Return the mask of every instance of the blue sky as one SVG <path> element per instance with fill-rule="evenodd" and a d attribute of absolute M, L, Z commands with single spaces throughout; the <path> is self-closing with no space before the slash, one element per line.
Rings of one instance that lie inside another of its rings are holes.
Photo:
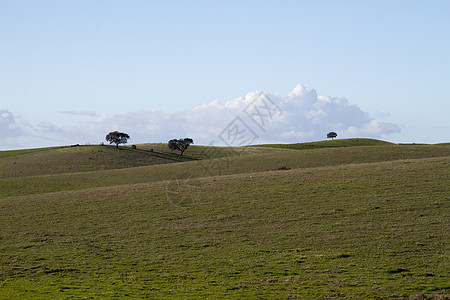
<path fill-rule="evenodd" d="M 327 131 L 338 131 L 338 137 L 373 137 L 395 142 L 448 142 L 450 102 L 450 1 L 105 1 L 48 1 L 0 0 L 0 132 L 3 136 L 0 149 L 11 149 L 80 143 L 99 143 L 112 129 L 130 133 L 132 143 L 164 142 L 172 138 L 191 135 L 198 144 L 221 143 L 217 137 L 245 108 L 253 92 L 264 91 L 284 110 L 283 120 L 274 120 L 273 130 L 257 131 L 257 141 L 296 142 L 325 139 Z M 314 95 L 309 105 L 299 105 L 306 101 L 305 95 Z"/>

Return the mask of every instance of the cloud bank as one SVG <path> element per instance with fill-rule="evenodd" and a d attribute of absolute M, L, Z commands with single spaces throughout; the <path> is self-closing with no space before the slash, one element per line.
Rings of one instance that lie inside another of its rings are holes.
<path fill-rule="evenodd" d="M 7 108 L 2 108 L 4 109 L 0 109 L 0 135 L 2 136 L 2 140 L 0 145 L 0 149 L 13 149 L 21 145 L 17 143 L 17 139 L 23 136 L 23 131 L 21 127 L 16 123 L 14 116 Z"/>
<path fill-rule="evenodd" d="M 16 123 L 13 114 L 6 108 L 0 110 L 0 132 L 3 137 L 18 137 L 22 134 L 22 130 Z"/>
<path fill-rule="evenodd" d="M 166 113 L 159 111 L 144 110 L 113 115 L 106 115 L 88 111 L 64 111 L 59 113 L 80 116 L 80 121 L 70 126 L 59 126 L 46 121 L 29 127 L 25 133 L 16 123 L 12 115 L 8 110 L 1 110 L 0 131 L 5 136 L 18 138 L 25 135 L 34 138 L 34 143 L 46 141 L 46 144 L 35 146 L 95 143 L 103 142 L 107 133 L 116 130 L 127 132 L 131 137 L 129 143 L 165 142 L 173 138 L 190 137 L 194 139 L 195 144 L 236 146 L 246 144 L 275 143 L 288 143 L 323 140 L 329 131 L 337 132 L 338 138 L 361 137 L 381 138 L 387 135 L 400 132 L 399 126 L 393 123 L 382 122 L 377 120 L 346 99 L 320 95 L 315 90 L 299 84 L 286 96 L 260 92 L 251 92 L 244 96 L 222 103 L 217 100 L 177 113 Z"/>
<path fill-rule="evenodd" d="M 84 116 L 89 116 L 94 117 L 98 115 L 93 111 L 85 110 L 81 111 L 60 111 L 60 113 L 65 114 L 71 115 Z"/>

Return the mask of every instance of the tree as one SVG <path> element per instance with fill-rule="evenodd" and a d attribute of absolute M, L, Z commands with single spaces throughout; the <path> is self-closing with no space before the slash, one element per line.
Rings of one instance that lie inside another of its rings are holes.
<path fill-rule="evenodd" d="M 185 150 L 189 147 L 189 145 L 194 143 L 192 138 L 185 138 L 183 139 L 173 139 L 168 142 L 168 146 L 173 152 L 173 150 L 177 150 L 181 151 L 181 155 L 183 154 Z"/>
<path fill-rule="evenodd" d="M 107 136 L 106 134 L 106 141 L 107 141 L 111 144 L 115 144 L 117 148 L 119 148 L 118 145 L 121 144 L 126 144 L 128 139 L 130 139 L 130 136 L 126 133 L 115 131 L 114 132 L 110 132 Z"/>
<path fill-rule="evenodd" d="M 327 135 L 327 138 L 332 138 L 332 140 L 337 137 L 337 133 L 333 132 L 329 132 Z"/>

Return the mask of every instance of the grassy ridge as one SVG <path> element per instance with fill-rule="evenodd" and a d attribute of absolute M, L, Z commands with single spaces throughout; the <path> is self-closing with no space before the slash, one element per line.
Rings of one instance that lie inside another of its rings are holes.
<path fill-rule="evenodd" d="M 28 151 L 9 151 L 8 155 L 0 155 L 0 178 L 29 176 L 49 174 L 58 174 L 124 168 L 146 165 L 159 164 L 175 161 L 186 161 L 190 158 L 185 158 L 166 153 L 151 153 L 148 151 L 133 151 L 129 148 L 121 147 L 121 151 L 111 146 L 81 146 L 77 147 L 69 147 L 51 148 Z"/>
<path fill-rule="evenodd" d="M 166 181 L 0 199 L 0 241 L 0 298 L 23 299 L 40 297 L 57 299 L 86 297 L 105 298 L 169 298 L 173 299 L 216 298 L 284 299 L 297 297 L 302 299 L 361 298 L 365 299 L 404 298 L 411 296 L 449 294 L 449 246 L 450 178 L 448 157 L 400 161 L 339 165 L 189 179 L 183 182 Z"/>
<path fill-rule="evenodd" d="M 103 186 L 108 186 L 178 179 L 182 179 L 266 171 L 282 168 L 297 168 L 316 167 L 345 164 L 388 161 L 392 160 L 450 156 L 450 146 L 417 146 L 386 146 L 331 148 L 298 151 L 290 150 L 282 150 L 258 154 L 263 148 L 251 148 L 242 151 L 248 155 L 230 156 L 207 160 L 200 160 L 164 165 L 154 165 L 142 167 L 78 173 L 0 179 L 0 197 L 16 196 L 67 190 L 73 190 Z M 251 155 L 247 153 L 257 153 Z"/>
<path fill-rule="evenodd" d="M 0 178 L 22 177 L 42 175 L 97 171 L 104 170 L 123 169 L 134 167 L 177 162 L 183 162 L 195 160 L 258 154 L 264 153 L 275 152 L 285 149 L 299 150 L 341 147 L 370 146 L 384 146 L 393 144 L 383 141 L 368 139 L 348 139 L 296 144 L 284 144 L 264 145 L 245 147 L 225 147 L 191 146 L 182 157 L 177 151 L 173 152 L 163 143 L 137 145 L 137 150 L 132 150 L 130 146 L 123 147 L 119 150 L 112 146 L 97 146 L 59 147 L 6 151 L 0 151 Z"/>
<path fill-rule="evenodd" d="M 38 148 L 30 149 L 14 150 L 10 150 L 0 151 L 0 159 L 6 158 L 9 157 L 15 157 L 28 154 L 35 154 L 42 151 L 47 151 L 56 149 L 67 148 L 64 146 L 60 146 L 62 147 L 56 147 Z"/>
<path fill-rule="evenodd" d="M 0 299 L 156 298 L 187 299 L 197 298 L 304 299 L 360 298 L 365 299 L 426 299 L 430 297 L 441 299 L 450 296 L 449 275 L 450 145 L 395 145 L 375 140 L 357 139 L 329 141 L 309 145 L 286 147 L 272 146 L 234 148 L 191 146 L 182 157 L 170 151 L 165 144 L 144 144 L 133 150 L 128 147 L 118 150 L 108 146 L 66 147 L 0 152 L 0 254 Z"/>
<path fill-rule="evenodd" d="M 327 148 L 344 147 L 367 146 L 380 146 L 395 145 L 392 143 L 374 139 L 360 138 L 354 138 L 352 139 L 345 139 L 331 140 L 312 142 L 307 143 L 287 144 L 265 144 L 261 145 L 251 146 L 249 147 L 259 147 L 278 148 L 298 150 Z"/>
<path fill-rule="evenodd" d="M 38 175 L 58 174 L 118 169 L 124 169 L 132 167 L 179 162 L 183 162 L 216 157 L 224 157 L 277 151 L 276 149 L 262 148 L 261 149 L 240 147 L 236 148 L 192 146 L 187 150 L 183 156 L 179 156 L 179 152 L 173 152 L 168 148 L 166 144 L 145 144 L 143 145 L 138 145 L 136 150 L 131 149 L 131 147 L 120 147 L 120 150 L 112 146 L 93 146 L 61 147 L 11 151 L 0 151 L 0 178 L 33 176 Z"/>

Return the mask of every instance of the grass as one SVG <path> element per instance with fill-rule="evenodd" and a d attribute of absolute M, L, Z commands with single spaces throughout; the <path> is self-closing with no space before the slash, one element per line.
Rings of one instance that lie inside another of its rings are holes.
<path fill-rule="evenodd" d="M 128 146 L 117 149 L 113 146 L 96 146 L 58 147 L 26 150 L 6 151 L 0 151 L 0 178 L 12 178 L 41 175 L 83 172 L 118 169 L 124 169 L 132 167 L 190 161 L 209 158 L 234 156 L 268 152 L 273 152 L 277 149 L 254 149 L 242 147 L 234 148 L 197 146 L 191 146 L 182 157 L 178 152 L 172 152 L 167 146 L 167 144 L 145 144 L 143 145 L 137 145 L 137 149 L 133 149 Z"/>
<path fill-rule="evenodd" d="M 68 299 L 91 298 L 110 299 L 133 298 L 170 299 L 215 298 L 285 299 L 289 298 L 312 299 L 354 298 L 367 299 L 444 298 L 450 295 L 449 275 L 450 153 L 448 146 L 391 146 L 331 148 L 297 151 L 280 149 L 277 153 L 256 151 L 252 154 L 123 169 L 2 179 L 1 191 L 15 182 L 19 182 L 12 191 L 23 190 L 15 196 L 2 196 L 0 203 L 0 299 Z M 29 185 L 48 187 L 56 182 L 60 179 L 53 192 L 27 190 Z M 200 164 L 207 163 L 210 174 Z"/>
<path fill-rule="evenodd" d="M 329 148 L 299 151 L 291 150 L 278 150 L 266 152 L 259 150 L 266 150 L 266 148 L 257 148 L 249 147 L 243 151 L 243 155 L 225 156 L 220 158 L 200 160 L 193 160 L 181 163 L 161 164 L 130 168 L 99 171 L 83 172 L 22 177 L 13 177 L 0 179 L 0 198 L 4 197 L 90 188 L 101 186 L 109 186 L 169 180 L 182 180 L 190 178 L 194 178 L 276 170 L 282 168 L 301 168 L 360 163 L 388 161 L 403 159 L 411 159 L 448 156 L 450 152 L 450 147 L 419 146 L 385 146 Z M 43 167 L 40 172 L 48 173 Z M 112 151 L 123 153 L 128 152 Z"/>
<path fill-rule="evenodd" d="M 151 153 L 147 151 L 132 151 L 132 149 L 123 147 L 119 150 L 111 146 L 80 146 L 78 147 L 69 147 L 51 148 L 28 151 L 7 151 L 6 155 L 0 152 L 0 178 L 31 176 L 49 174 L 59 174 L 121 168 L 125 168 L 137 166 L 166 163 L 172 160 L 179 161 L 185 161 L 186 159 L 164 153 Z"/>
<path fill-rule="evenodd" d="M 261 145 L 251 146 L 249 147 L 261 147 L 278 148 L 299 150 L 312 149 L 328 148 L 343 147 L 366 146 L 378 146 L 395 145 L 392 143 L 374 139 L 360 138 L 354 138 L 352 139 L 342 139 L 321 141 L 305 143 L 289 144 L 265 144 Z"/>

